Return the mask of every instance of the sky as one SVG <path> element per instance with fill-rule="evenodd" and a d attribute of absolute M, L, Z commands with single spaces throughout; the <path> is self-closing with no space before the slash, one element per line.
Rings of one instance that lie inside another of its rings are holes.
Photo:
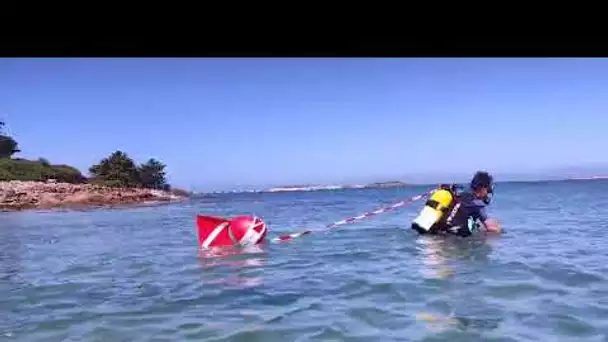
<path fill-rule="evenodd" d="M 608 165 L 608 59 L 441 59 L 335 58 L 235 59 L 86 59 L 77 59 L 0 59 L 0 119 L 6 120 L 8 131 L 19 143 L 22 158 L 46 157 L 53 163 L 71 164 L 86 174 L 89 166 L 119 149 L 141 163 L 153 156 L 166 164 L 169 182 L 179 187 L 201 190 L 224 190 L 292 184 L 329 183 L 360 183 L 391 180 L 434 182 L 469 176 L 479 168 L 495 173 L 497 179 L 583 165 Z"/>

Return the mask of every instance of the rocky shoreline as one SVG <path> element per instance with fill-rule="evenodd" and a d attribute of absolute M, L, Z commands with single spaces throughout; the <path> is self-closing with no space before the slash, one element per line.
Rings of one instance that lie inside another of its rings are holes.
<path fill-rule="evenodd" d="M 31 209 L 42 209 L 110 206 L 136 204 L 165 203 L 184 200 L 188 197 L 185 193 L 176 194 L 175 192 L 149 189 L 133 188 L 113 188 L 90 184 L 79 184 L 25 181 L 5 181 L 0 183 L 0 211 L 15 211 Z"/>

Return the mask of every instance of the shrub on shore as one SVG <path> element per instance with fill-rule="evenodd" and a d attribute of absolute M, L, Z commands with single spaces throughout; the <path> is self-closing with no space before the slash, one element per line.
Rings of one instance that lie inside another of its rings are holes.
<path fill-rule="evenodd" d="M 23 159 L 18 159 L 0 158 L 0 181 L 20 180 L 23 181 L 45 181 L 53 179 L 59 182 L 73 183 L 76 184 L 84 183 L 88 180 L 76 168 L 66 165 L 52 165 L 49 163 L 42 163 L 39 161 L 35 161 Z"/>

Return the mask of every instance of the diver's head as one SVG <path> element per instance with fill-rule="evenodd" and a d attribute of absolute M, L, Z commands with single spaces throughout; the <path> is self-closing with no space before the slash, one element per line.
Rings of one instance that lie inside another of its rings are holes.
<path fill-rule="evenodd" d="M 482 171 L 478 171 L 471 180 L 470 187 L 476 197 L 483 200 L 486 204 L 489 204 L 493 195 L 494 191 L 494 187 L 493 178 L 488 172 Z"/>

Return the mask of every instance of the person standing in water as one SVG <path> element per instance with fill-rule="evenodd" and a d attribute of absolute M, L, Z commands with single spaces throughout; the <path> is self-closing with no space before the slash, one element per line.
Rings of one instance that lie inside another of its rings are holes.
<path fill-rule="evenodd" d="M 485 171 L 478 171 L 471 180 L 469 190 L 458 194 L 455 185 L 448 186 L 443 185 L 433 193 L 420 213 L 412 223 L 411 228 L 421 234 L 451 234 L 465 237 L 472 235 L 475 230 L 479 229 L 493 233 L 500 233 L 501 229 L 496 221 L 487 215 L 486 208 L 491 202 L 494 191 L 493 177 Z"/>

